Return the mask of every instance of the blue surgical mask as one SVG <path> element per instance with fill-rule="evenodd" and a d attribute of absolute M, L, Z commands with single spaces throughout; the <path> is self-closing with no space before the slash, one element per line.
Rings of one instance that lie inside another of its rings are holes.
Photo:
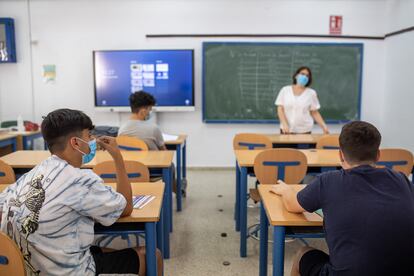
<path fill-rule="evenodd" d="M 299 74 L 296 76 L 296 80 L 297 84 L 304 87 L 308 83 L 309 79 L 308 76 L 307 76 L 303 74 Z"/>
<path fill-rule="evenodd" d="M 84 164 L 88 163 L 95 157 L 96 153 L 97 146 L 96 139 L 90 140 L 92 141 L 87 142 L 80 138 L 77 139 L 79 139 L 83 142 L 88 144 L 89 146 L 89 153 L 85 153 L 78 149 L 77 149 L 81 154 L 82 152 L 82 164 Z"/>

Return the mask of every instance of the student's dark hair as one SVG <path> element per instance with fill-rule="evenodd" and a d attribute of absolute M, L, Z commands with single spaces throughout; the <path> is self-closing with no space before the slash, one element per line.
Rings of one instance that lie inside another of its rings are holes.
<path fill-rule="evenodd" d="M 339 137 L 339 141 L 340 147 L 347 161 L 355 164 L 367 162 L 375 162 L 377 157 L 381 141 L 381 135 L 377 128 L 371 124 L 367 122 L 361 121 L 353 121 L 343 126 L 341 133 Z"/>
<path fill-rule="evenodd" d="M 81 111 L 68 109 L 58 109 L 51 112 L 43 119 L 41 126 L 41 131 L 44 139 L 49 149 L 53 153 L 58 151 L 62 151 L 65 149 L 68 139 L 74 135 L 79 136 L 84 129 L 92 130 L 94 127 L 90 118 L 86 114 Z"/>
<path fill-rule="evenodd" d="M 139 112 L 140 108 L 145 108 L 151 106 L 155 106 L 156 102 L 155 98 L 150 94 L 141 90 L 130 95 L 129 99 L 131 110 L 134 113 Z"/>
<path fill-rule="evenodd" d="M 296 77 L 300 72 L 300 71 L 305 70 L 307 70 L 309 73 L 309 80 L 307 84 L 306 83 L 305 87 L 309 87 L 312 83 L 312 72 L 309 67 L 305 66 L 301 66 L 303 67 L 299 67 L 294 74 L 292 78 L 293 80 L 293 84 L 297 84 Z"/>

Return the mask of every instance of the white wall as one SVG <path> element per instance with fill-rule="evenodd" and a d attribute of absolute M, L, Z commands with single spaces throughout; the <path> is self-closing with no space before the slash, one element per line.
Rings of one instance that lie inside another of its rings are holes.
<path fill-rule="evenodd" d="M 383 115 L 383 125 L 386 126 L 383 131 L 384 141 L 383 145 L 389 147 L 402 147 L 414 151 L 414 126 L 413 122 L 414 114 L 414 89 L 413 76 L 414 54 L 414 31 L 410 32 L 386 39 L 386 62 L 385 66 L 386 70 L 386 85 Z M 410 0 L 397 0 L 395 1 L 389 1 L 387 5 L 387 11 L 390 19 L 387 28 L 389 32 L 414 26 L 414 1 Z"/>
<path fill-rule="evenodd" d="M 25 1 L 0 1 L 0 16 L 10 16 L 16 18 L 16 26 L 19 63 L 0 66 L 0 120 L 13 119 L 19 114 L 30 117 L 33 111 L 35 121 L 40 121 L 41 116 L 56 108 L 65 107 L 81 109 L 91 116 L 96 124 L 118 125 L 128 115 L 94 112 L 93 105 L 92 49 L 195 48 L 196 111 L 189 113 L 163 113 L 158 116 L 160 127 L 167 133 L 189 133 L 188 148 L 189 166 L 231 166 L 234 162 L 231 143 L 234 134 L 240 132 L 278 132 L 276 125 L 223 125 L 203 124 L 201 114 L 201 43 L 213 39 L 190 38 L 146 39 L 145 34 L 170 33 L 274 33 L 327 34 L 329 15 L 344 15 L 343 34 L 348 35 L 363 35 L 382 36 L 386 30 L 387 1 L 309 1 L 220 0 L 143 0 L 139 1 L 125 0 L 92 1 L 82 0 L 30 0 L 31 30 L 29 26 Z M 364 42 L 364 54 L 362 119 L 370 121 L 381 127 L 381 117 L 377 111 L 382 109 L 385 80 L 384 70 L 385 50 L 383 41 L 309 39 L 253 39 L 240 38 L 232 40 L 242 41 Z M 41 68 L 42 64 L 56 64 L 57 75 L 56 84 L 44 84 L 41 78 Z M 32 49 L 33 67 L 30 69 L 30 52 L 29 33 L 30 29 L 32 33 Z M 31 107 L 31 89 L 34 93 L 34 108 Z M 31 69 L 34 75 L 32 87 L 30 77 Z M 339 131 L 340 126 L 330 126 L 333 130 Z M 223 37 L 212 40 L 223 41 Z"/>

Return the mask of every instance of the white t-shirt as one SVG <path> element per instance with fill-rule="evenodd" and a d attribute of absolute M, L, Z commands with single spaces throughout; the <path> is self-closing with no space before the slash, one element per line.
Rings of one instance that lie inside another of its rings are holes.
<path fill-rule="evenodd" d="M 54 155 L 41 163 L 0 194 L 0 209 L 2 213 L 1 230 L 13 239 L 20 248 L 25 257 L 26 266 L 30 275 L 38 273 L 42 275 L 95 275 L 95 264 L 89 249 L 94 239 L 94 223 L 98 222 L 106 226 L 114 223 L 120 216 L 126 205 L 126 199 L 110 187 L 104 185 L 102 180 L 90 170 L 76 168 Z"/>
<path fill-rule="evenodd" d="M 311 116 L 310 111 L 317 110 L 320 108 L 320 104 L 317 95 L 316 91 L 310 88 L 306 88 L 303 93 L 299 96 L 295 96 L 293 91 L 293 87 L 290 85 L 282 88 L 279 93 L 275 102 L 275 105 L 279 106 L 283 106 L 285 114 L 287 118 L 289 126 L 289 131 L 295 133 L 305 133 L 311 131 L 314 123 L 313 117 Z"/>

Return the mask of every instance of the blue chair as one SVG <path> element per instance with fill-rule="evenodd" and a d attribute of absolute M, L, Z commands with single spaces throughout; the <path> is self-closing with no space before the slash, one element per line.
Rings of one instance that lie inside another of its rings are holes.
<path fill-rule="evenodd" d="M 278 148 L 263 151 L 256 156 L 254 163 L 254 171 L 257 178 L 261 184 L 277 184 L 278 179 L 290 184 L 296 184 L 301 183 L 307 172 L 307 159 L 304 153 L 296 149 Z M 288 227 L 286 236 L 289 238 L 298 238 L 307 245 L 306 241 L 302 240 L 305 238 L 320 238 L 324 236 L 322 228 L 318 227 L 315 228 L 310 231 L 306 229 Z M 259 230 L 259 226 L 249 233 L 251 234 L 249 235 L 257 239 L 257 233 Z M 255 224 L 253 227 L 248 227 L 251 229 L 256 226 Z"/>
<path fill-rule="evenodd" d="M 4 162 L 0 160 L 0 184 L 11 184 L 15 183 L 16 179 L 15 174 L 11 166 Z"/>
<path fill-rule="evenodd" d="M 134 137 L 126 136 L 118 136 L 117 138 L 116 136 L 116 141 L 120 150 L 133 151 L 147 151 L 149 150 L 147 145 L 144 141 Z"/>
<path fill-rule="evenodd" d="M 26 275 L 24 259 L 22 254 L 15 242 L 8 237 L 4 232 L 0 232 L 0 275 L 9 275 L 24 276 Z"/>
<path fill-rule="evenodd" d="M 376 162 L 377 167 L 385 167 L 404 173 L 407 177 L 411 174 L 413 167 L 413 156 L 411 152 L 407 150 L 403 149 L 380 149 L 380 157 L 377 163 Z"/>
<path fill-rule="evenodd" d="M 117 237 L 121 236 L 122 239 L 127 240 L 128 247 L 131 247 L 131 242 L 128 236 L 130 234 L 134 234 L 136 238 L 137 244 L 139 243 L 139 234 L 143 234 L 143 230 L 131 231 L 127 231 L 117 229 L 101 227 L 95 227 L 95 234 L 99 234 L 106 235 L 98 242 L 101 247 L 106 247 Z M 124 162 L 126 171 L 129 179 L 131 183 L 142 182 L 150 182 L 150 176 L 148 168 L 140 162 L 136 161 L 125 160 Z M 115 165 L 113 161 L 106 161 L 97 164 L 93 169 L 94 172 L 103 179 L 105 183 L 111 183 L 116 182 L 116 170 Z M 110 236 L 109 238 L 106 236 Z"/>
<path fill-rule="evenodd" d="M 319 149 L 336 149 L 336 150 L 340 148 L 339 143 L 339 135 L 324 135 L 317 140 L 316 148 Z"/>

